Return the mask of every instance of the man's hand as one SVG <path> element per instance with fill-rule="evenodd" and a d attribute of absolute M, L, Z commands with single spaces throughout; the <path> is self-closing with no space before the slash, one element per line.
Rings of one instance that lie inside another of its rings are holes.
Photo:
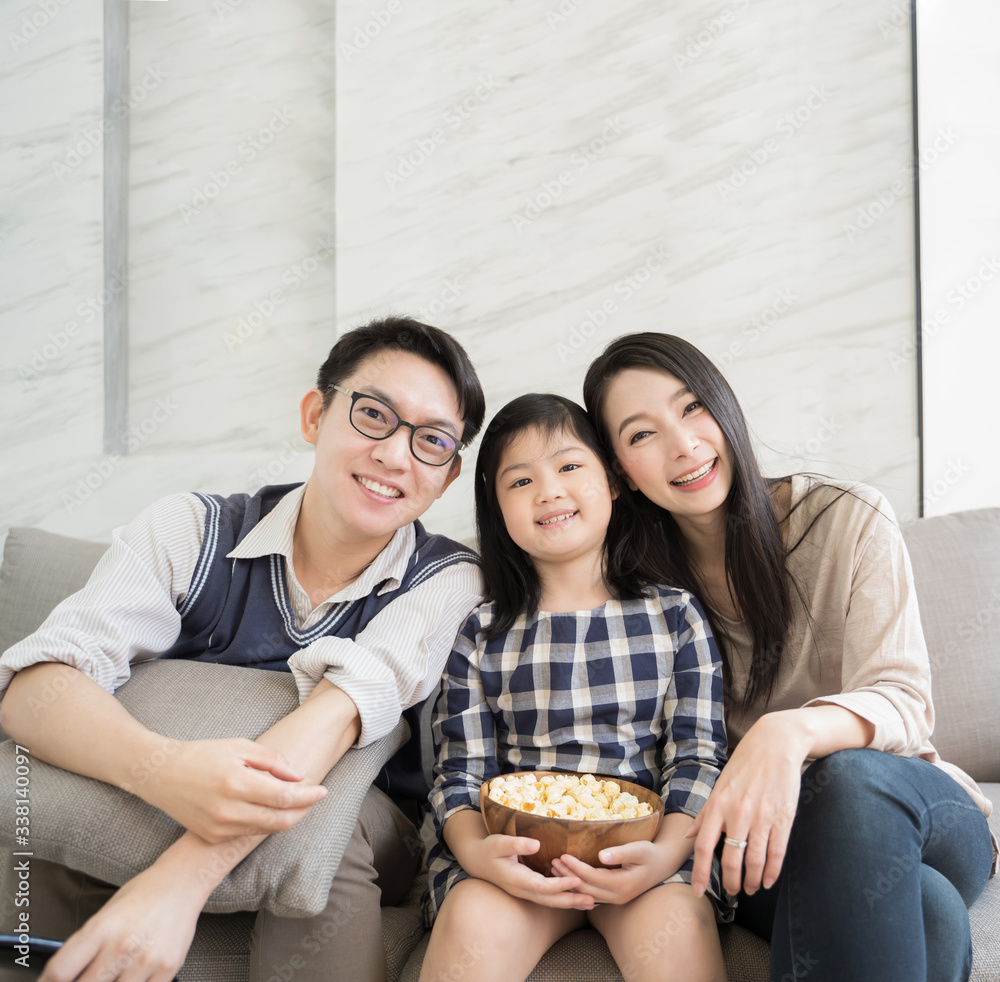
<path fill-rule="evenodd" d="M 190 876 L 179 876 L 175 867 L 163 862 L 159 861 L 124 885 L 101 910 L 86 922 L 49 961 L 40 978 L 40 982 L 68 982 L 85 977 L 88 982 L 109 982 L 121 978 L 133 982 L 172 982 L 185 959 L 193 938 L 198 917 L 207 898 L 204 887 Z"/>
<path fill-rule="evenodd" d="M 292 767 L 281 753 L 249 740 L 233 739 L 186 741 L 165 741 L 166 749 L 135 775 L 140 779 L 125 788 L 172 817 L 177 822 L 209 843 L 217 843 L 239 835 L 272 833 L 290 828 L 306 815 L 313 804 L 325 797 L 326 789 L 319 784 L 303 783 L 303 774 Z"/>

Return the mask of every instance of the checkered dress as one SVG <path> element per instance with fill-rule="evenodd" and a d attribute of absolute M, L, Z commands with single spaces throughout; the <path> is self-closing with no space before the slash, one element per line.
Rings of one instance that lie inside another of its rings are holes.
<path fill-rule="evenodd" d="M 444 822 L 460 809 L 478 809 L 481 782 L 517 770 L 556 770 L 617 776 L 660 791 L 667 811 L 697 816 L 727 759 L 720 658 L 705 617 L 695 597 L 674 588 L 650 586 L 647 597 L 608 601 L 596 610 L 520 616 L 505 636 L 487 641 L 482 633 L 493 617 L 493 604 L 482 605 L 467 619 L 448 662 L 432 725 L 437 752 L 436 779 L 430 798 L 439 839 L 429 855 L 429 884 L 424 906 L 425 920 L 430 927 L 449 889 L 467 876 L 441 838 Z M 724 921 L 732 918 L 730 899 L 723 891 L 716 859 L 709 890 Z M 691 859 L 668 881 L 691 882 Z"/>

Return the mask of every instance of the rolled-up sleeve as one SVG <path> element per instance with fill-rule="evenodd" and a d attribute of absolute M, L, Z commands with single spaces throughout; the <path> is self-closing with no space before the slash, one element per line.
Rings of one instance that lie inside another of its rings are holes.
<path fill-rule="evenodd" d="M 304 700 L 323 677 L 349 695 L 357 708 L 362 726 L 358 746 L 365 746 L 388 734 L 396 725 L 403 710 L 427 697 L 438 683 L 457 634 L 470 611 L 481 601 L 481 576 L 478 564 L 461 562 L 448 567 L 388 604 L 354 639 L 324 637 L 292 655 L 288 663 L 297 684 L 300 698 Z"/>
<path fill-rule="evenodd" d="M 126 526 L 115 530 L 108 550 L 101 559 L 84 588 L 57 605 L 37 631 L 0 655 L 0 693 L 4 692 L 17 671 L 42 662 L 64 663 L 82 672 L 112 693 L 130 677 L 130 663 L 155 657 L 176 642 L 182 622 L 177 608 L 188 590 L 200 550 L 205 521 L 205 506 L 194 494 L 177 494 L 157 501 Z"/>
<path fill-rule="evenodd" d="M 686 601 L 668 612 L 675 620 L 673 631 L 676 641 L 673 668 L 663 706 L 664 732 L 661 766 L 661 792 L 667 813 L 680 812 L 695 817 L 706 802 L 726 761 L 727 741 L 724 719 L 721 659 L 704 614 L 693 597 L 686 595 Z"/>
<path fill-rule="evenodd" d="M 934 724 L 929 660 L 921 623 L 912 571 L 904 542 L 887 500 L 877 493 L 874 501 L 863 505 L 867 512 L 867 521 L 857 543 L 843 645 L 842 693 L 812 699 L 806 706 L 830 704 L 844 707 L 874 725 L 875 735 L 868 747 L 899 755 L 913 755 L 928 743 Z"/>
<path fill-rule="evenodd" d="M 450 816 L 463 809 L 479 809 L 479 790 L 483 782 L 498 775 L 496 725 L 484 692 L 480 671 L 481 641 L 479 633 L 480 623 L 478 616 L 473 614 L 462 629 L 449 659 L 434 713 L 432 727 L 436 754 L 435 781 L 429 799 L 437 827 L 441 828 Z"/>

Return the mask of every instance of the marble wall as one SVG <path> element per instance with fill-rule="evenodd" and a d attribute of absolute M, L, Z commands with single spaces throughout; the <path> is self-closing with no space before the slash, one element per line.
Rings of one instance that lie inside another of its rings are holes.
<path fill-rule="evenodd" d="M 612 337 L 634 330 L 665 330 L 689 338 L 724 366 L 761 441 L 762 458 L 773 473 L 804 467 L 875 482 L 904 515 L 917 512 L 915 370 L 887 371 L 887 356 L 912 336 L 913 300 L 908 33 L 883 28 L 889 4 L 805 6 L 782 0 L 683 5 L 627 0 L 611 5 L 574 1 L 511 5 L 504 0 L 387 5 L 379 18 L 363 0 L 340 0 L 338 7 L 338 310 L 344 323 L 383 309 L 427 311 L 462 338 L 482 370 L 491 411 L 525 390 L 555 390 L 576 398 L 591 355 Z M 470 514 L 443 500 L 432 513 L 438 525 L 466 529 Z M 470 498 L 471 468 L 449 496 Z M 887 192 L 898 196 L 895 208 L 878 204 Z"/>
<path fill-rule="evenodd" d="M 0 182 L 0 469 L 0 535 L 11 525 L 38 525 L 60 511 L 60 498 L 100 455 L 102 434 L 102 197 L 103 27 L 101 5 L 74 2 L 44 7 L 36 0 L 5 0 L 0 11 L 0 126 L 3 166 Z"/>
<path fill-rule="evenodd" d="M 805 467 L 872 481 L 906 514 L 915 514 L 917 497 L 915 369 L 888 369 L 889 356 L 913 335 L 909 34 L 892 26 L 893 4 L 804 6 L 784 0 L 668 5 L 645 0 L 458 3 L 412 4 L 405 0 L 302 0 L 277 7 L 254 0 L 219 0 L 193 8 L 177 3 L 131 3 L 130 313 L 132 454 L 112 463 L 100 453 L 100 332 L 82 336 L 33 383 L 4 365 L 4 470 L 19 476 L 0 489 L 3 520 L 101 539 L 155 495 L 183 488 L 238 490 L 308 475 L 311 457 L 298 435 L 297 401 L 339 330 L 386 311 L 413 313 L 456 333 L 480 369 L 491 412 L 524 390 L 553 390 L 578 398 L 588 360 L 609 338 L 632 330 L 665 330 L 688 337 L 724 366 L 761 441 L 761 455 L 771 473 Z M 18 365 L 68 316 L 48 308 L 61 295 L 69 311 L 100 289 L 100 166 L 92 160 L 74 171 L 74 186 L 38 177 L 100 107 L 100 21 L 62 39 L 73 57 L 22 64 L 0 77 L 0 99 L 53 72 L 31 95 L 59 124 L 27 106 L 16 142 L 22 149 L 22 176 L 4 189 L 5 206 L 22 186 L 36 196 L 4 218 L 5 336 L 25 332 Z M 471 467 L 428 515 L 431 527 L 460 536 L 471 532 Z M 92 99 L 68 64 L 87 57 L 93 61 Z M 62 94 L 69 87 L 86 106 L 74 116 Z M 94 281 L 78 286 L 70 274 L 75 263 Z"/>

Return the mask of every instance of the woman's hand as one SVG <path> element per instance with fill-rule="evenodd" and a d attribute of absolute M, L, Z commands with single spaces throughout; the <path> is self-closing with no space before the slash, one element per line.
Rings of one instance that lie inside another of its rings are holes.
<path fill-rule="evenodd" d="M 768 889 L 778 879 L 799 797 L 801 766 L 809 752 L 809 739 L 801 725 L 800 709 L 763 715 L 750 729 L 740 742 L 722 771 L 708 799 L 687 834 L 696 837 L 692 885 L 696 893 L 701 894 L 707 889 L 713 856 L 720 836 L 749 843 L 745 848 L 725 844 L 722 854 L 723 887 L 731 894 L 737 894 L 742 886 L 749 895 L 755 893 L 762 884 Z"/>
<path fill-rule="evenodd" d="M 541 846 L 534 838 L 493 834 L 474 842 L 467 843 L 462 851 L 461 865 L 470 875 L 490 882 L 516 897 L 554 908 L 574 908 L 588 910 L 593 908 L 594 900 L 589 894 L 579 891 L 580 879 L 574 875 L 545 876 L 530 869 L 518 861 L 518 856 L 534 854 Z"/>
<path fill-rule="evenodd" d="M 625 904 L 663 881 L 672 872 L 666 868 L 664 850 L 652 841 L 636 841 L 600 851 L 599 860 L 606 865 L 621 865 L 616 869 L 606 869 L 594 867 L 568 854 L 553 861 L 553 871 L 564 877 L 576 877 L 580 884 L 579 889 L 592 897 L 595 903 Z"/>
<path fill-rule="evenodd" d="M 216 843 L 241 835 L 267 834 L 289 828 L 301 820 L 315 803 L 325 796 L 326 790 L 320 785 L 303 783 L 303 775 L 292 767 L 281 753 L 249 740 L 235 738 L 229 739 L 186 741 L 164 741 L 162 750 L 152 754 L 131 771 L 135 780 L 124 788 L 165 812 L 190 831 L 209 843 Z"/>
<path fill-rule="evenodd" d="M 179 874 L 176 868 L 159 861 L 124 885 L 101 910 L 87 921 L 48 962 L 39 982 L 71 982 L 82 977 L 108 982 L 126 977 L 129 982 L 171 982 L 184 962 L 195 932 L 198 917 L 207 898 L 197 880 Z"/>

